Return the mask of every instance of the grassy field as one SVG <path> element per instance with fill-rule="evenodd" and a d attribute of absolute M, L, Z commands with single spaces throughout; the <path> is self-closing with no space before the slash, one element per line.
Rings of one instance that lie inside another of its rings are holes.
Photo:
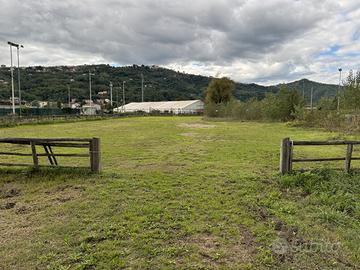
<path fill-rule="evenodd" d="M 0 137 L 101 137 L 103 173 L 97 176 L 81 170 L 42 170 L 35 172 L 24 169 L 0 170 L 0 269 L 233 269 L 359 269 L 360 261 L 360 176 L 356 173 L 349 175 L 326 169 L 279 177 L 278 172 L 280 140 L 284 137 L 295 139 L 340 139 L 343 135 L 290 127 L 279 123 L 254 123 L 205 121 L 198 117 L 140 117 L 86 122 L 39 125 L 30 125 L 0 129 Z M 331 156 L 344 154 L 344 147 L 295 148 L 296 156 Z M 87 162 L 74 160 L 59 160 L 64 165 L 83 165 Z M 343 163 L 334 163 L 327 166 L 343 168 Z M 25 151 L 24 147 L 13 147 L 12 150 Z"/>

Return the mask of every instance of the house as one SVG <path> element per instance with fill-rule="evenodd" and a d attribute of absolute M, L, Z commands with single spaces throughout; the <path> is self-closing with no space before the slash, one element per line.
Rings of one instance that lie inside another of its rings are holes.
<path fill-rule="evenodd" d="M 171 101 L 149 102 L 133 102 L 120 107 L 114 109 L 114 112 L 144 112 L 148 113 L 156 111 L 162 113 L 185 114 L 198 114 L 203 112 L 204 108 L 204 103 L 200 100 L 186 100 L 184 101 Z"/>
<path fill-rule="evenodd" d="M 48 104 L 48 102 L 46 101 L 38 101 L 38 104 L 39 108 L 43 108 L 47 106 Z"/>
<path fill-rule="evenodd" d="M 97 104 L 85 104 L 87 105 L 83 105 L 80 109 L 81 109 L 81 114 L 84 115 L 96 115 L 100 110 L 101 112 L 101 106 Z"/>

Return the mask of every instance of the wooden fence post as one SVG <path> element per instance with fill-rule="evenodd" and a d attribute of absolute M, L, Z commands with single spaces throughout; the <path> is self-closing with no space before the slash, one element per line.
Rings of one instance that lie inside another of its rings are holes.
<path fill-rule="evenodd" d="M 90 163 L 91 171 L 96 173 L 100 173 L 101 171 L 101 162 L 100 143 L 100 139 L 98 138 L 93 138 L 90 143 Z"/>
<path fill-rule="evenodd" d="M 292 170 L 292 165 L 293 161 L 292 163 L 293 157 L 293 145 L 292 141 L 289 140 L 288 143 L 288 172 L 291 172 Z"/>
<path fill-rule="evenodd" d="M 33 160 L 34 168 L 38 168 L 39 165 L 38 158 L 36 151 L 36 146 L 34 141 L 32 141 L 30 142 L 32 151 L 32 156 Z"/>
<path fill-rule="evenodd" d="M 353 144 L 349 143 L 347 146 L 346 156 L 345 161 L 345 170 L 348 174 L 350 172 L 351 164 L 352 155 L 353 149 Z"/>
<path fill-rule="evenodd" d="M 291 160 L 292 156 L 292 150 L 291 143 L 289 138 L 284 138 L 281 143 L 280 162 L 280 173 L 283 175 L 290 172 L 291 170 L 292 164 Z"/>

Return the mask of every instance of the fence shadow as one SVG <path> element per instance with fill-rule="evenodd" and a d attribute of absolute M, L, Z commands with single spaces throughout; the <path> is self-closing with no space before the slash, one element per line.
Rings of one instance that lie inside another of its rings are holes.
<path fill-rule="evenodd" d="M 83 179 L 87 179 L 92 178 L 96 176 L 96 174 L 85 168 L 76 168 L 78 167 L 70 168 L 57 167 L 35 168 L 31 167 L 25 168 L 17 168 L 11 167 L 13 168 L 0 168 L 0 177 L 4 177 L 6 180 L 6 176 L 16 179 L 17 178 L 25 178 L 26 180 L 31 179 L 40 179 L 44 178 L 48 181 L 55 180 L 59 178 L 66 179 L 66 178 L 70 179 L 72 178 Z"/>

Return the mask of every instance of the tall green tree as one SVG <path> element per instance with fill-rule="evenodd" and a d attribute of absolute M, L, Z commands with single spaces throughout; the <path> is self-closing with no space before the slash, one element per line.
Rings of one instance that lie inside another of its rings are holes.
<path fill-rule="evenodd" d="M 206 94 L 206 102 L 209 103 L 215 104 L 228 103 L 232 98 L 232 94 L 235 88 L 235 82 L 227 77 L 225 77 L 218 79 L 218 78 L 211 80 L 207 89 Z"/>
<path fill-rule="evenodd" d="M 276 107 L 275 114 L 277 114 L 277 118 L 283 121 L 286 121 L 291 119 L 294 118 L 294 114 L 296 110 L 296 108 L 300 106 L 300 107 L 304 105 L 304 103 L 303 99 L 297 90 L 289 90 L 285 85 L 281 85 L 280 90 L 276 96 L 276 100 L 274 104 Z"/>
<path fill-rule="evenodd" d="M 355 72 L 355 74 L 351 69 L 344 84 L 343 100 L 344 106 L 346 109 L 353 110 L 359 110 L 360 108 L 360 71 Z"/>

